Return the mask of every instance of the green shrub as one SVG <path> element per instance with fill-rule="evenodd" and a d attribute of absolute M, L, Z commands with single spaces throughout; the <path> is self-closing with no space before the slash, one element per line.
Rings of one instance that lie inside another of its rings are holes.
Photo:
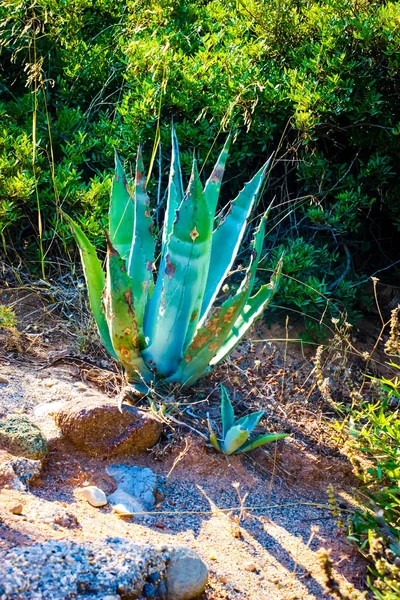
<path fill-rule="evenodd" d="M 12 308 L 4 305 L 0 304 L 0 328 L 8 328 L 6 329 L 14 328 L 16 325 L 16 317 L 14 312 Z"/>
<path fill-rule="evenodd" d="M 383 397 L 374 403 L 365 403 L 355 411 L 350 422 L 351 446 L 365 454 L 368 462 L 366 467 L 358 465 L 358 473 L 364 483 L 364 492 L 359 499 L 364 508 L 356 512 L 349 528 L 349 539 L 359 545 L 361 552 L 371 560 L 371 570 L 370 584 L 376 598 L 380 600 L 397 600 L 400 596 L 400 420 L 399 408 L 400 394 L 400 378 L 389 380 L 382 378 L 378 382 L 382 389 Z M 399 365 L 391 364 L 400 369 Z"/>
<path fill-rule="evenodd" d="M 350 306 L 358 302 L 359 281 L 354 275 L 371 257 L 368 274 L 398 260 L 394 232 L 400 228 L 399 162 L 400 136 L 399 80 L 400 2 L 360 1 L 355 9 L 352 0 L 247 0 L 156 0 L 129 0 L 123 2 L 75 0 L 67 5 L 60 0 L 42 0 L 33 4 L 22 0 L 11 0 L 0 7 L 0 51 L 4 68 L 0 75 L 0 184 L 1 188 L 0 231 L 8 254 L 24 251 L 34 267 L 39 257 L 39 206 L 42 223 L 42 247 L 47 259 L 71 249 L 70 232 L 54 210 L 59 203 L 83 225 L 94 241 L 104 223 L 114 148 L 129 161 L 133 161 L 140 134 L 147 159 L 153 146 L 154 124 L 160 116 L 165 123 L 173 114 L 183 150 L 182 165 L 187 172 L 193 147 L 199 148 L 199 162 L 207 174 L 216 157 L 216 146 L 208 157 L 202 148 L 209 148 L 223 126 L 237 130 L 237 139 L 232 148 L 232 163 L 221 196 L 221 206 L 259 166 L 273 148 L 279 148 L 265 199 L 265 206 L 275 197 L 275 209 L 266 247 L 271 252 L 281 243 L 290 248 L 299 237 L 308 243 L 315 261 L 313 274 L 321 292 L 327 291 Z M 162 163 L 159 168 L 157 157 L 149 186 L 156 188 L 159 171 L 164 181 L 169 157 L 166 129 L 161 129 Z M 36 111 L 36 163 L 32 166 L 32 122 Z M 339 284 L 333 285 L 345 273 Z"/>

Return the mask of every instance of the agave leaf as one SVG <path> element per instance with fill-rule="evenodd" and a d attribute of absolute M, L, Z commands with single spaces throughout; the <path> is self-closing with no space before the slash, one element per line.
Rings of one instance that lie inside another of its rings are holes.
<path fill-rule="evenodd" d="M 164 220 L 163 235 L 163 246 L 167 243 L 168 238 L 172 231 L 174 220 L 175 220 L 176 212 L 181 204 L 184 197 L 184 191 L 180 161 L 179 146 L 174 126 L 172 123 L 171 130 L 171 138 L 172 148 L 170 172 L 169 176 L 168 193 L 166 212 Z"/>
<path fill-rule="evenodd" d="M 178 367 L 188 338 L 188 331 L 194 330 L 199 317 L 199 298 L 202 297 L 209 266 L 209 249 L 211 241 L 212 220 L 207 207 L 197 169 L 196 161 L 194 159 L 191 177 L 186 195 L 177 213 L 165 250 L 166 254 L 164 271 L 160 273 L 156 286 L 162 285 L 161 294 L 155 298 L 156 308 L 153 307 L 154 324 L 148 348 L 145 352 L 145 358 L 158 372 L 165 376 L 171 375 Z"/>
<path fill-rule="evenodd" d="M 213 446 L 218 452 L 222 452 L 222 450 L 220 446 L 216 435 L 215 432 L 210 432 L 210 441 Z"/>
<path fill-rule="evenodd" d="M 146 179 L 142 156 L 141 147 L 139 144 L 137 156 L 135 179 L 135 223 L 129 256 L 128 271 L 132 281 L 133 301 L 135 308 L 137 322 L 140 329 L 143 325 L 144 313 L 148 298 L 151 294 L 154 286 L 153 276 L 155 241 L 152 232 L 152 221 L 149 206 L 149 198 L 146 192 Z"/>
<path fill-rule="evenodd" d="M 177 212 L 183 201 L 184 197 L 184 190 L 182 180 L 178 141 L 173 123 L 171 129 L 171 139 L 172 149 L 167 198 L 167 202 L 164 219 L 162 238 L 162 242 L 161 259 L 156 283 L 153 294 L 147 308 L 147 313 L 145 316 L 145 323 L 144 328 L 145 334 L 151 341 L 155 328 L 157 315 L 160 309 L 162 290 L 163 292 L 163 278 L 160 274 L 165 273 L 166 267 L 166 258 L 168 255 L 167 246 Z"/>
<path fill-rule="evenodd" d="M 178 369 L 168 378 L 168 382 L 178 382 L 184 385 L 191 385 L 206 371 L 211 359 L 224 343 L 230 332 L 233 323 L 237 320 L 238 316 L 243 308 L 247 295 L 247 287 L 245 285 L 241 292 L 227 299 L 220 307 L 214 308 L 209 318 L 203 324 L 199 324 L 192 342 L 185 353 L 183 360 L 181 361 Z M 247 285 L 249 285 L 249 281 L 247 278 Z"/>
<path fill-rule="evenodd" d="M 282 269 L 282 258 L 281 258 L 271 278 L 270 283 L 262 286 L 255 295 L 248 299 L 243 310 L 234 323 L 225 342 L 219 349 L 215 356 L 209 361 L 212 366 L 219 363 L 222 360 L 232 351 L 242 338 L 255 322 L 262 314 L 266 307 L 272 299 L 278 288 L 280 278 Z"/>
<path fill-rule="evenodd" d="M 247 225 L 247 221 L 250 213 L 259 195 L 263 188 L 265 178 L 270 161 L 270 158 L 265 165 L 259 170 L 250 182 L 246 184 L 235 200 L 232 201 L 229 212 L 225 218 L 213 233 L 210 263 L 211 267 L 209 271 L 201 312 L 201 316 L 207 315 L 224 281 L 234 262 Z"/>
<path fill-rule="evenodd" d="M 132 282 L 127 272 L 125 263 L 107 238 L 107 279 L 103 298 L 105 314 L 113 346 L 118 359 L 125 369 L 128 381 L 151 381 L 151 373 L 142 359 L 140 350 L 144 343 L 143 336 L 137 322 L 133 301 Z"/>
<path fill-rule="evenodd" d="M 95 248 L 90 242 L 79 226 L 67 215 L 64 212 L 63 215 L 69 224 L 79 249 L 88 291 L 89 303 L 95 319 L 101 339 L 110 355 L 117 359 L 111 340 L 106 319 L 102 307 L 102 295 L 105 284 L 105 274 L 103 270 L 101 262 L 98 257 Z"/>
<path fill-rule="evenodd" d="M 246 427 L 249 431 L 250 434 L 256 426 L 257 426 L 265 411 L 263 409 L 262 411 L 254 412 L 239 419 L 235 422 L 236 425 L 240 425 L 243 427 L 245 426 L 244 424 L 246 423 Z"/>
<path fill-rule="evenodd" d="M 226 163 L 229 154 L 229 150 L 231 142 L 231 135 L 230 133 L 227 139 L 215 165 L 211 174 L 205 185 L 204 191 L 204 195 L 211 214 L 214 215 L 216 210 L 218 201 Z"/>
<path fill-rule="evenodd" d="M 221 391 L 221 415 L 223 431 L 223 436 L 224 440 L 228 431 L 234 424 L 234 410 L 232 405 L 227 391 L 225 387 L 226 386 L 220 385 Z"/>
<path fill-rule="evenodd" d="M 289 434 L 265 434 L 259 436 L 253 440 L 246 443 L 242 446 L 237 449 L 236 452 L 237 453 L 245 452 L 259 447 L 266 444 L 288 437 Z"/>
<path fill-rule="evenodd" d="M 224 439 L 223 446 L 223 452 L 228 455 L 232 454 L 246 442 L 249 436 L 249 431 L 243 428 L 239 425 L 233 425 L 227 433 Z"/>
<path fill-rule="evenodd" d="M 207 413 L 207 415 L 208 427 L 210 435 L 210 441 L 213 446 L 218 452 L 222 452 L 221 448 L 218 441 L 217 436 L 215 432 L 212 427 L 210 420 Z"/>
<path fill-rule="evenodd" d="M 256 275 L 257 270 L 260 260 L 264 241 L 265 237 L 265 230 L 267 218 L 271 207 L 271 204 L 268 209 L 263 215 L 260 221 L 257 229 L 255 230 L 252 242 L 252 260 L 248 267 L 251 279 L 250 278 L 249 295 L 250 295 L 253 287 Z"/>
<path fill-rule="evenodd" d="M 129 255 L 131 247 L 133 235 L 135 215 L 133 198 L 128 184 L 126 176 L 118 156 L 115 151 L 115 172 L 112 184 L 109 212 L 109 233 L 111 242 L 122 258 L 127 259 Z"/>

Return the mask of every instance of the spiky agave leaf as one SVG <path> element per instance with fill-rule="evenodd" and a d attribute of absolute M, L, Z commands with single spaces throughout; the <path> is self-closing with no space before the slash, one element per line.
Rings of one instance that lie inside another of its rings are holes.
<path fill-rule="evenodd" d="M 239 419 L 235 422 L 236 425 L 240 425 L 244 426 L 244 423 L 250 434 L 253 431 L 263 416 L 265 412 L 263 409 L 262 411 L 254 412 Z"/>
<path fill-rule="evenodd" d="M 176 372 L 171 375 L 167 380 L 169 382 L 179 382 L 183 385 L 192 385 L 207 369 L 211 359 L 224 343 L 229 333 L 233 323 L 235 322 L 243 307 L 247 296 L 247 287 L 250 283 L 248 278 L 247 283 L 241 292 L 229 298 L 219 308 L 214 308 L 208 319 L 201 324 L 199 324 L 192 342 L 185 353 Z"/>
<path fill-rule="evenodd" d="M 235 296 L 225 301 L 221 307 L 212 309 L 210 317 L 200 322 L 193 340 L 186 351 L 184 358 L 177 372 L 170 377 L 170 381 L 177 381 L 189 385 L 195 382 L 205 371 L 215 355 L 219 353 L 221 348 L 232 334 L 232 330 L 247 301 L 253 285 L 259 260 L 261 254 L 265 228 L 266 213 L 262 218 L 259 226 L 255 233 L 253 241 L 253 252 L 244 278 Z M 213 268 L 212 262 L 209 269 Z"/>
<path fill-rule="evenodd" d="M 216 434 L 212 427 L 208 414 L 207 415 L 207 419 L 208 427 L 210 435 L 210 441 L 213 446 L 218 452 L 222 452 L 222 450 L 218 441 L 217 435 Z"/>
<path fill-rule="evenodd" d="M 223 431 L 223 436 L 224 440 L 228 431 L 234 424 L 234 410 L 227 391 L 225 387 L 222 383 L 220 386 L 221 390 L 221 416 Z"/>
<path fill-rule="evenodd" d="M 155 242 L 152 231 L 153 224 L 150 211 L 149 202 L 149 198 L 146 191 L 146 180 L 140 143 L 139 145 L 137 155 L 135 178 L 135 222 L 133 234 L 131 237 L 131 245 L 128 264 L 128 272 L 131 278 L 133 295 L 133 302 L 135 306 L 136 317 L 139 328 L 143 327 L 144 314 L 149 295 L 151 295 L 154 286 L 153 273 L 155 246 Z"/>
<path fill-rule="evenodd" d="M 153 330 L 149 342 L 149 346 L 144 353 L 145 359 L 159 373 L 165 376 L 171 375 L 178 367 L 183 354 L 188 329 L 196 325 L 199 311 L 199 298 L 204 287 L 209 267 L 209 248 L 212 230 L 212 220 L 207 207 L 197 169 L 196 161 L 194 159 L 191 177 L 186 195 L 177 212 L 172 231 L 165 248 L 165 268 L 158 276 L 161 280 L 161 294 L 155 299 L 158 307 L 154 310 L 155 320 Z"/>
<path fill-rule="evenodd" d="M 172 148 L 170 172 L 169 176 L 167 205 L 163 229 L 163 247 L 167 242 L 168 238 L 172 231 L 174 221 L 176 216 L 176 212 L 181 204 L 184 197 L 184 189 L 183 185 L 178 141 L 173 123 L 171 129 L 171 140 Z"/>
<path fill-rule="evenodd" d="M 264 185 L 265 178 L 271 159 L 269 159 L 231 203 L 229 212 L 213 233 L 210 263 L 212 267 L 209 271 L 201 312 L 201 317 L 206 317 L 226 277 L 234 262 L 246 228 L 249 215 Z"/>
<path fill-rule="evenodd" d="M 145 364 L 141 356 L 141 349 L 144 343 L 143 335 L 138 325 L 133 302 L 132 282 L 127 272 L 126 265 L 123 261 L 107 236 L 107 272 L 106 285 L 103 297 L 104 311 L 113 347 L 118 358 L 125 369 L 128 381 L 140 381 L 144 379 L 148 381 L 152 380 L 152 374 Z"/>
<path fill-rule="evenodd" d="M 222 448 L 224 453 L 228 455 L 232 454 L 245 443 L 250 435 L 248 429 L 243 426 L 245 425 L 233 425 L 229 430 L 226 435 L 224 439 Z"/>
<path fill-rule="evenodd" d="M 155 331 L 157 315 L 160 309 L 161 297 L 163 290 L 163 279 L 161 274 L 166 272 L 166 259 L 168 255 L 167 246 L 172 230 L 177 211 L 184 199 L 184 190 L 182 180 L 178 142 L 174 126 L 172 123 L 171 132 L 171 139 L 172 151 L 168 185 L 167 202 L 162 233 L 162 242 L 161 259 L 158 271 L 158 275 L 154 291 L 150 301 L 148 303 L 144 328 L 145 336 L 151 340 Z"/>
<path fill-rule="evenodd" d="M 289 434 L 263 434 L 254 439 L 244 444 L 236 450 L 236 453 L 246 452 L 250 450 L 255 449 L 261 446 L 284 438 L 289 437 Z"/>
<path fill-rule="evenodd" d="M 95 248 L 90 242 L 79 226 L 68 216 L 68 215 L 62 214 L 69 224 L 79 249 L 85 278 L 88 292 L 89 303 L 97 325 L 99 333 L 105 347 L 111 356 L 117 359 L 117 356 L 113 347 L 110 336 L 106 319 L 103 311 L 102 302 L 102 295 L 105 284 L 105 274 L 103 270 L 101 262 L 98 257 Z"/>
<path fill-rule="evenodd" d="M 122 165 L 116 152 L 115 153 L 115 172 L 112 184 L 109 211 L 109 234 L 111 242 L 123 260 L 128 258 L 131 249 L 135 218 L 133 197 L 124 171 Z"/>
<path fill-rule="evenodd" d="M 226 164 L 227 159 L 229 155 L 229 150 L 231 142 L 231 135 L 230 133 L 227 139 L 215 165 L 210 176 L 207 181 L 204 188 L 204 195 L 211 214 L 214 215 L 216 210 Z"/>
<path fill-rule="evenodd" d="M 210 362 L 211 366 L 218 364 L 222 360 L 232 351 L 255 322 L 263 313 L 267 305 L 270 303 L 278 288 L 283 262 L 281 257 L 269 283 L 262 286 L 255 295 L 249 298 L 242 311 L 233 325 L 226 339 Z"/>

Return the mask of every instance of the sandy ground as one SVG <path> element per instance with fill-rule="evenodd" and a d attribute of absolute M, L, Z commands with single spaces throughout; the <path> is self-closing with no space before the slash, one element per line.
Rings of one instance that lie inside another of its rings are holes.
<path fill-rule="evenodd" d="M 3 489 L 0 494 L 0 547 L 4 548 L 49 539 L 94 540 L 109 537 L 123 537 L 139 543 L 174 542 L 190 546 L 200 554 L 210 570 L 210 582 L 204 595 L 204 599 L 305 600 L 328 598 L 323 584 L 324 578 L 318 559 L 319 548 L 331 548 L 336 577 L 342 586 L 348 585 L 360 590 L 365 589 L 366 567 L 356 551 L 349 546 L 327 506 L 326 486 L 333 483 L 339 501 L 348 506 L 354 481 L 349 464 L 337 453 L 321 454 L 294 432 L 290 439 L 243 456 L 226 457 L 218 454 L 201 439 L 183 428 L 168 428 L 156 448 L 141 457 L 105 461 L 86 457 L 61 438 L 51 419 L 46 418 L 40 422 L 50 441 L 51 452 L 44 464 L 42 478 L 27 494 Z M 33 416 L 33 408 L 40 403 L 71 398 L 90 393 L 90 384 L 81 381 L 77 368 L 62 365 L 42 369 L 43 362 L 24 359 L 24 355 L 4 352 L 0 359 L 0 410 L 0 418 L 17 412 Z M 112 482 L 105 471 L 107 464 L 122 463 L 149 467 L 166 479 L 165 499 L 158 504 L 155 513 L 132 518 L 121 518 L 112 513 L 109 507 L 93 508 L 80 496 L 79 489 L 84 483 L 92 483 L 112 492 Z M 17 502 L 23 503 L 23 515 L 10 514 L 10 507 Z M 69 526 L 59 525 L 57 515 L 68 513 Z M 240 511 L 241 502 L 247 509 Z"/>

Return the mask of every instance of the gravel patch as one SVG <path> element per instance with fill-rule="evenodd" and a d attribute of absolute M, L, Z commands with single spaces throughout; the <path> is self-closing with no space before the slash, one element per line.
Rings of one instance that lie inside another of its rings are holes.
<path fill-rule="evenodd" d="M 15 548 L 8 552 L 0 553 L 1 574 L 0 591 L 1 600 L 65 600 L 75 596 L 101 600 L 108 596 L 115 596 L 119 598 L 139 598 L 145 585 L 149 583 L 162 588 L 171 549 L 167 547 L 158 548 L 135 545 L 124 539 L 113 539 L 98 543 L 84 543 L 80 544 L 69 541 L 54 541 Z"/>

